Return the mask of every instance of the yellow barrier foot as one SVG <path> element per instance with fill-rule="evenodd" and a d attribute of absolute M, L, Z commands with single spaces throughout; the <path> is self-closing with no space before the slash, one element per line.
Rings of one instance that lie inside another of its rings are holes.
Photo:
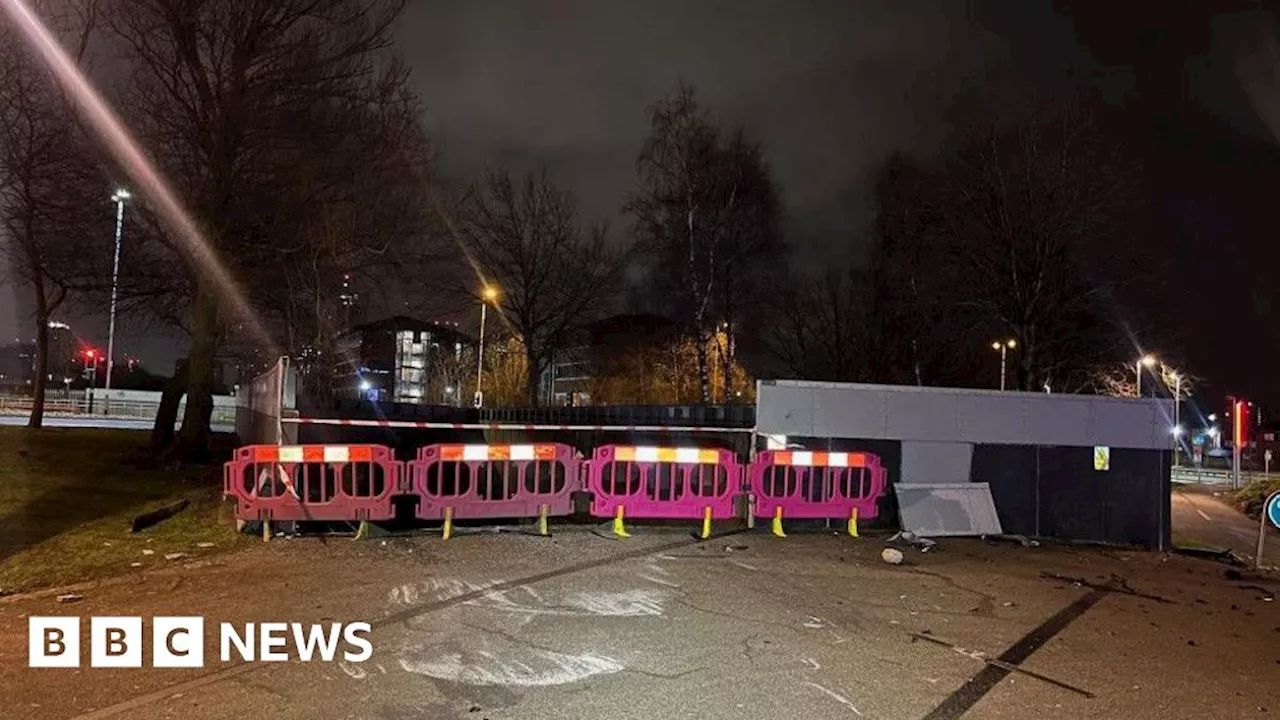
<path fill-rule="evenodd" d="M 362 520 L 359 525 L 358 531 L 357 532 L 353 539 L 355 541 L 367 539 L 369 530 L 369 525 L 367 520 Z"/>
<path fill-rule="evenodd" d="M 538 523 L 538 534 L 541 536 L 549 536 L 548 525 L 548 506 L 544 504 L 540 506 L 540 513 Z"/>
<path fill-rule="evenodd" d="M 699 539 L 705 540 L 709 538 L 711 534 L 712 508 L 710 507 L 704 508 L 704 513 L 701 532 Z"/>
<path fill-rule="evenodd" d="M 262 539 L 264 543 L 269 541 L 271 537 L 270 520 L 265 518 L 262 522 Z"/>
<path fill-rule="evenodd" d="M 859 537 L 857 526 L 858 513 L 857 508 L 853 508 L 848 522 L 848 534 L 852 537 Z"/>
<path fill-rule="evenodd" d="M 445 507 L 444 522 L 442 534 L 442 540 L 449 540 L 453 533 L 453 507 Z"/>
<path fill-rule="evenodd" d="M 777 537 L 784 538 L 786 537 L 782 523 L 783 512 L 781 507 L 776 507 L 772 522 L 772 534 Z"/>
<path fill-rule="evenodd" d="M 617 506 L 612 528 L 615 536 L 619 538 L 629 538 L 630 534 L 626 531 L 624 523 L 624 506 Z"/>

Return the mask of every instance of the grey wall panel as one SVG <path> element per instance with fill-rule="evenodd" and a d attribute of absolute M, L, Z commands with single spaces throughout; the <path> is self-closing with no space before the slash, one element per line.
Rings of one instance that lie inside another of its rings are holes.
<path fill-rule="evenodd" d="M 1165 422 L 1162 413 L 1163 407 L 1155 403 L 1109 402 L 1104 398 L 1094 401 L 1093 444 L 1137 448 L 1165 445 L 1170 447 L 1173 440 L 1166 430 L 1172 428 L 1172 417 Z"/>
<path fill-rule="evenodd" d="M 977 443 L 994 443 L 1007 444 L 1020 442 L 1026 435 L 1025 425 L 1026 403 L 1020 398 L 1010 398 L 988 395 L 965 396 L 965 401 L 959 404 L 957 411 L 957 421 L 959 436 Z"/>
<path fill-rule="evenodd" d="M 878 438 L 892 437 L 885 432 L 887 414 L 886 393 L 838 387 L 814 389 L 813 430 L 815 435 L 830 437 Z"/>
<path fill-rule="evenodd" d="M 1092 420 L 1093 404 L 1084 398 L 1057 399 L 1050 395 L 1040 397 L 1024 399 L 1026 421 L 1024 443 L 1046 445 L 1079 446 L 1093 445 Z"/>
<path fill-rule="evenodd" d="M 757 404 L 757 426 L 760 433 L 780 435 L 1086 447 L 1100 444 L 1120 448 L 1163 449 L 1169 445 L 1171 402 L 1153 399 L 1133 400 L 1079 395 L 1057 395 L 906 386 L 887 386 L 789 381 L 761 381 Z"/>
<path fill-rule="evenodd" d="M 968 443 L 903 441 L 901 445 L 901 473 L 900 482 L 904 484 L 947 484 L 966 483 L 971 481 L 970 469 L 973 446 Z"/>
<path fill-rule="evenodd" d="M 814 389 L 802 387 L 783 387 L 761 383 L 758 385 L 757 402 L 757 431 L 762 434 L 779 435 L 814 436 Z"/>
<path fill-rule="evenodd" d="M 911 393 L 895 392 L 883 392 L 888 412 L 885 431 L 889 436 L 930 441 L 948 441 L 960 439 L 957 420 L 960 397 L 952 394 L 915 392 Z"/>

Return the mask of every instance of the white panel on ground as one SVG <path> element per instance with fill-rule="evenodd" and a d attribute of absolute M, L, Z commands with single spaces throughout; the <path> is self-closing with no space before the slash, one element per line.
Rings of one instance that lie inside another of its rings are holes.
<path fill-rule="evenodd" d="M 903 484 L 935 484 L 966 483 L 970 482 L 970 470 L 973 446 L 968 443 L 946 442 L 921 442 L 903 441 L 901 445 L 901 476 L 899 482 Z"/>
<path fill-rule="evenodd" d="M 923 537 L 988 535 L 1003 533 L 988 483 L 956 483 L 954 484 L 908 485 L 897 484 L 893 486 L 898 502 L 901 527 Z"/>

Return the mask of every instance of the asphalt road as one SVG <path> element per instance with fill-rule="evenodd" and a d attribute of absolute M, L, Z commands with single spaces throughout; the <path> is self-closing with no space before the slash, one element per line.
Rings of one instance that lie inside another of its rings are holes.
<path fill-rule="evenodd" d="M 1256 554 L 1259 524 L 1228 505 L 1216 494 L 1226 491 L 1212 486 L 1175 485 L 1172 498 L 1172 528 L 1176 542 L 1187 542 L 1232 550 L 1237 555 L 1252 562 Z M 1264 560 L 1271 565 L 1280 565 L 1280 531 L 1267 523 L 1267 538 L 1264 551 Z"/>
<path fill-rule="evenodd" d="M 1280 620 L 1271 577 L 1226 580 L 1221 565 L 1187 557 L 1053 547 L 988 546 L 976 540 L 947 540 L 929 554 L 909 550 L 903 567 L 884 564 L 877 540 L 825 535 L 740 534 L 699 543 L 672 529 L 642 529 L 629 541 L 609 540 L 575 528 L 549 539 L 494 533 L 354 542 L 342 538 L 277 540 L 245 552 L 81 588 L 83 602 L 59 605 L 53 593 L 0 599 L 0 716 L 35 720 L 228 717 L 505 720 L 790 717 L 819 718 L 1259 718 L 1280 714 Z M 33 615 L 202 615 L 207 623 L 371 621 L 374 656 L 365 663 L 222 663 L 210 632 L 207 668 L 190 670 L 26 669 L 26 616 Z"/>

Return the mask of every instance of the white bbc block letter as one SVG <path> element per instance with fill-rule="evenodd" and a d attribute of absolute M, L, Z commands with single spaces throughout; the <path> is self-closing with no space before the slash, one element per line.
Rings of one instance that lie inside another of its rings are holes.
<path fill-rule="evenodd" d="M 143 621 L 141 617 L 92 617 L 91 622 L 91 667 L 142 668 Z"/>
<path fill-rule="evenodd" d="M 31 616 L 29 620 L 29 668 L 74 668 L 80 666 L 80 617 L 49 617 Z"/>
<path fill-rule="evenodd" d="M 290 659 L 287 651 L 276 650 L 275 648 L 283 648 L 287 646 L 289 626 L 287 623 L 270 622 L 260 624 L 259 628 L 260 632 L 259 640 L 260 644 L 259 653 L 259 660 L 266 662 L 286 662 Z"/>
<path fill-rule="evenodd" d="M 154 617 L 152 624 L 153 650 L 152 665 L 159 668 L 199 668 L 204 666 L 204 625 L 202 617 Z"/>

